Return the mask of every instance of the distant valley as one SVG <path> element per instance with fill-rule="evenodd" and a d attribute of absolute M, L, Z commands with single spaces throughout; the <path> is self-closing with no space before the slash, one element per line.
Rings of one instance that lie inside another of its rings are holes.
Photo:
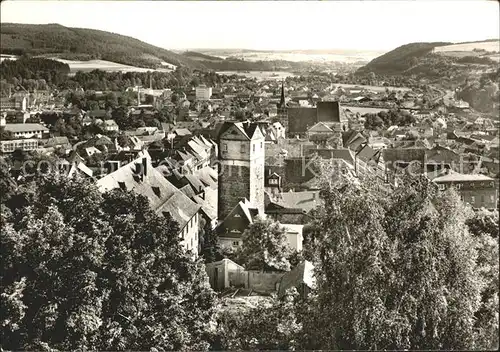
<path fill-rule="evenodd" d="M 295 62 L 304 62 L 331 63 L 335 62 L 355 64 L 364 64 L 385 53 L 381 51 L 341 50 L 342 49 L 324 50 L 275 50 L 271 51 L 267 50 L 231 49 L 191 49 L 190 51 L 196 52 L 214 57 L 218 57 L 223 59 L 232 58 L 240 59 L 253 62 L 260 61 L 268 61 L 279 60 Z"/>

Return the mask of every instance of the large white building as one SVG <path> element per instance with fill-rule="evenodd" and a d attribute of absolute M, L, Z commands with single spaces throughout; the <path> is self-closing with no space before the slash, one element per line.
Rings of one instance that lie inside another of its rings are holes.
<path fill-rule="evenodd" d="M 49 132 L 49 129 L 44 126 L 40 124 L 34 123 L 17 123 L 13 124 L 5 124 L 5 131 L 10 132 L 14 138 L 42 138 L 45 134 Z"/>
<path fill-rule="evenodd" d="M 211 98 L 212 94 L 212 88 L 204 85 L 203 85 L 196 87 L 196 100 L 208 100 Z"/>

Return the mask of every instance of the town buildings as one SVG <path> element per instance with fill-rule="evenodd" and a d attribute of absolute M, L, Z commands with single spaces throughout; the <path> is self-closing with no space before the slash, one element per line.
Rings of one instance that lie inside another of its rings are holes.
<path fill-rule="evenodd" d="M 203 101 L 208 100 L 211 98 L 212 94 L 212 88 L 205 85 L 201 85 L 196 87 L 196 100 L 200 100 Z"/>
<path fill-rule="evenodd" d="M 114 189 L 131 190 L 146 197 L 149 200 L 151 208 L 160 215 L 169 214 L 179 225 L 180 233 L 172 235 L 177 235 L 181 238 L 181 242 L 185 249 L 191 252 L 194 256 L 198 256 L 199 246 L 199 234 L 200 206 L 191 200 L 182 192 L 173 185 L 157 170 L 151 165 L 151 157 L 147 151 L 140 151 L 134 160 L 120 167 L 116 170 L 98 180 L 97 185 L 102 192 L 108 191 Z"/>
<path fill-rule="evenodd" d="M 14 124 L 6 124 L 4 127 L 5 131 L 10 132 L 14 138 L 38 138 L 40 139 L 49 133 L 49 129 L 44 126 L 40 124 L 32 123 L 18 123 Z"/>
<path fill-rule="evenodd" d="M 462 174 L 455 172 L 452 170 L 444 170 L 441 172 L 429 175 L 434 183 L 438 185 L 439 189 L 443 191 L 452 187 L 457 191 L 463 201 L 468 204 L 477 209 L 484 208 L 492 210 L 497 209 L 498 205 L 498 182 L 487 176 L 479 174 Z"/>

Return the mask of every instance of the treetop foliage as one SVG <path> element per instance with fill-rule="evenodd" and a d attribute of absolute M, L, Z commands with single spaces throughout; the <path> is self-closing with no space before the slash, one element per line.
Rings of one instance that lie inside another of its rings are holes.
<path fill-rule="evenodd" d="M 150 209 L 147 199 L 131 192 L 113 191 L 102 195 L 90 181 L 51 176 L 39 179 L 36 184 L 28 184 L 18 188 L 2 207 L 2 297 L 2 315 L 4 322 L 1 332 L 2 347 L 7 349 L 62 350 L 84 349 L 117 350 L 125 349 L 144 350 L 154 348 L 159 350 L 208 349 L 206 334 L 210 333 L 215 297 L 206 280 L 203 268 L 181 249 L 178 225 L 169 217 L 158 216 Z"/>

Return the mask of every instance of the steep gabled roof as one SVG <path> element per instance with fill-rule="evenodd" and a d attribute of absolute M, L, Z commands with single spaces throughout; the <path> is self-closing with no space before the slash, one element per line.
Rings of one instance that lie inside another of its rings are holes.
<path fill-rule="evenodd" d="M 313 126 L 317 121 L 317 113 L 316 108 L 302 107 L 292 108 L 287 108 L 288 120 L 288 131 L 291 133 L 305 133 L 308 127 L 309 126 Z"/>
<path fill-rule="evenodd" d="M 318 102 L 317 107 L 317 121 L 334 122 L 340 123 L 345 121 L 345 115 L 341 114 L 340 109 L 340 105 L 338 101 L 324 101 L 322 102 Z"/>
<path fill-rule="evenodd" d="M 136 159 L 113 172 L 98 180 L 97 184 L 101 192 L 109 191 L 113 189 L 120 188 L 133 191 L 144 196 L 148 199 L 153 210 L 160 214 L 164 212 L 170 213 L 174 220 L 178 223 L 181 230 L 186 224 L 198 211 L 199 207 L 165 178 L 159 171 L 152 167 L 151 160 L 148 151 L 140 151 Z M 136 175 L 135 163 L 144 163 L 146 172 L 141 175 Z"/>
<path fill-rule="evenodd" d="M 484 175 L 480 174 L 463 174 L 455 172 L 452 170 L 445 170 L 439 176 L 432 179 L 433 182 L 441 183 L 444 182 L 456 182 L 477 181 L 494 181 L 494 179 Z"/>
<path fill-rule="evenodd" d="M 307 130 L 307 132 L 311 133 L 312 132 L 328 132 L 333 133 L 333 130 L 323 122 L 318 122 Z"/>
<path fill-rule="evenodd" d="M 191 198 L 197 203 L 197 204 L 201 206 L 201 210 L 209 219 L 213 220 L 217 218 L 217 209 L 214 208 L 210 203 L 196 195 Z"/>

